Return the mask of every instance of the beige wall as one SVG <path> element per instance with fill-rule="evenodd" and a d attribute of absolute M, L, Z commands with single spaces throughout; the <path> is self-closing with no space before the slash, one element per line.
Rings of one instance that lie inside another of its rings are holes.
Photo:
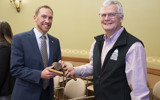
<path fill-rule="evenodd" d="M 93 37 L 104 32 L 100 24 L 100 20 L 98 15 L 100 6 L 104 0 L 22 0 L 22 6 L 20 14 L 16 12 L 15 8 L 13 8 L 8 0 L 0 0 L 0 20 L 5 20 L 9 22 L 12 27 L 14 34 L 26 31 L 31 29 L 36 25 L 33 21 L 33 17 L 35 9 L 39 6 L 46 4 L 52 7 L 54 11 L 54 18 L 53 25 L 49 33 L 54 36 L 60 39 L 61 46 L 62 50 L 62 55 L 65 56 L 75 57 L 88 58 L 91 45 L 94 41 Z M 147 55 L 147 61 L 148 67 L 159 68 L 160 70 L 160 46 L 156 45 L 160 42 L 160 19 L 159 21 L 160 15 L 160 0 L 118 0 L 122 3 L 124 10 L 124 14 L 125 14 L 124 18 L 123 25 L 128 31 L 139 38 L 144 42 Z"/>

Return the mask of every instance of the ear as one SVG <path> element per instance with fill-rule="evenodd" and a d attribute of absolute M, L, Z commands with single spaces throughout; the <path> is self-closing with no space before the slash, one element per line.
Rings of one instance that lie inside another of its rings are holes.
<path fill-rule="evenodd" d="M 37 16 L 33 15 L 35 16 L 33 18 L 36 23 L 37 20 Z"/>
<path fill-rule="evenodd" d="M 124 16 L 123 14 L 120 18 L 120 22 L 122 23 Z"/>

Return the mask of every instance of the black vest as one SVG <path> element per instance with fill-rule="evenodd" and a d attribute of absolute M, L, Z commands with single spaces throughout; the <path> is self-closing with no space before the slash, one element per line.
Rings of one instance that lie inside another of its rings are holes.
<path fill-rule="evenodd" d="M 108 53 L 105 58 L 104 62 L 101 69 L 101 54 L 103 46 L 104 40 L 104 35 L 100 35 L 96 37 L 95 36 L 96 42 L 94 47 L 93 56 L 93 75 L 94 87 L 95 99 L 98 100 L 131 100 L 130 94 L 131 90 L 129 86 L 128 85 L 125 72 L 125 60 L 126 54 L 128 50 L 131 46 L 134 43 L 139 41 L 140 42 L 143 44 L 140 40 L 128 33 L 127 33 L 125 29 L 123 31 L 117 40 L 113 47 Z"/>

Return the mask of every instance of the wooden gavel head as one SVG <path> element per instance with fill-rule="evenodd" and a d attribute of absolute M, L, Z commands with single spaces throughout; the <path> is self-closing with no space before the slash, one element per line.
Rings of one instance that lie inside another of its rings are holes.
<path fill-rule="evenodd" d="M 60 71 L 64 71 L 63 70 L 61 63 L 55 62 L 53 62 L 52 65 L 53 67 L 54 65 L 53 69 Z"/>
<path fill-rule="evenodd" d="M 64 75 L 64 71 L 61 64 L 62 63 L 54 62 L 53 61 L 52 66 L 55 66 L 53 68 L 54 70 L 61 71 L 62 74 L 62 71 Z M 77 79 L 73 76 L 71 77 L 69 77 L 75 80 L 76 82 Z"/>

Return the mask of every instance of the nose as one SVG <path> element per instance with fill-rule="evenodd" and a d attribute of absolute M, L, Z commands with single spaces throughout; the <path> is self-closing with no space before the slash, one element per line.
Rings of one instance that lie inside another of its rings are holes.
<path fill-rule="evenodd" d="M 107 13 L 104 19 L 107 20 L 109 19 L 109 15 L 108 17 Z"/>
<path fill-rule="evenodd" d="M 46 18 L 45 22 L 49 23 L 50 22 L 49 18 Z"/>

